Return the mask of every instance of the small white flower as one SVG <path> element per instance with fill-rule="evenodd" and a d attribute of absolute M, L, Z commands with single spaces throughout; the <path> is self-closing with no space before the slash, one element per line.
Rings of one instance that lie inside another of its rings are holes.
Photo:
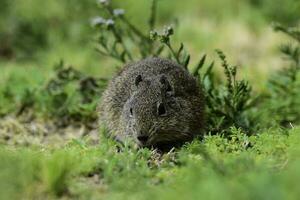
<path fill-rule="evenodd" d="M 109 26 L 113 26 L 115 24 L 114 20 L 110 19 L 106 20 L 106 25 Z"/>
<path fill-rule="evenodd" d="M 165 27 L 164 31 L 164 35 L 168 36 L 173 35 L 174 31 L 172 27 L 170 26 L 166 27 Z"/>
<path fill-rule="evenodd" d="M 91 20 L 91 25 L 94 26 L 102 25 L 106 23 L 106 20 L 101 17 L 96 17 L 92 19 Z"/>
<path fill-rule="evenodd" d="M 124 15 L 125 12 L 124 9 L 115 9 L 114 8 L 113 13 L 115 16 L 119 16 Z"/>
<path fill-rule="evenodd" d="M 111 0 L 98 0 L 99 3 L 103 5 L 109 5 L 110 1 Z"/>

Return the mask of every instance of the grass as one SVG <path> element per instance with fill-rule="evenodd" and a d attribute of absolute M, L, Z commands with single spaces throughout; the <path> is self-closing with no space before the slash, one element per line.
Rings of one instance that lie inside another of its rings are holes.
<path fill-rule="evenodd" d="M 44 4 L 33 0 L 26 4 L 18 0 L 11 3 L 6 0 L 0 3 L 2 9 L 0 23 L 0 41 L 7 41 L 0 52 L 0 199 L 175 199 L 299 199 L 298 183 L 300 178 L 300 123 L 299 110 L 300 102 L 299 89 L 300 83 L 298 42 L 285 34 L 274 33 L 269 24 L 272 18 L 278 11 L 270 7 L 271 1 L 266 0 L 262 2 L 229 0 L 222 2 L 211 0 L 169 3 L 171 0 L 160 1 L 156 30 L 161 38 L 166 36 L 159 31 L 167 24 L 173 22 L 175 31 L 168 44 L 175 52 L 179 49 L 181 40 L 184 42 L 184 50 L 177 59 L 183 63 L 187 63 L 187 55 L 191 56 L 189 63 L 189 70 L 197 74 L 195 70 L 200 58 L 207 52 L 206 59 L 199 72 L 209 100 L 207 108 L 209 125 L 206 136 L 201 140 L 195 140 L 169 152 L 162 153 L 154 149 L 136 149 L 127 144 L 123 146 L 105 137 L 106 131 L 98 128 L 95 108 L 108 81 L 122 65 L 119 61 L 99 55 L 94 49 L 96 45 L 94 40 L 95 32 L 87 23 L 94 15 L 103 15 L 103 11 L 96 7 L 93 1 L 76 1 L 72 4 L 68 1 L 48 1 Z M 146 28 L 150 2 L 130 0 L 119 2 L 115 0 L 112 5 L 125 9 L 125 13 L 143 32 Z M 275 18 L 293 25 L 299 14 L 292 9 L 289 13 L 289 6 L 293 5 L 293 0 Z M 280 53 L 277 47 L 288 41 L 295 45 L 282 47 Z M 11 45 L 12 55 L 1 53 Z M 212 71 L 206 71 L 212 61 L 216 61 Z M 224 50 L 226 56 L 221 52 L 215 53 L 216 48 Z M 129 43 L 129 50 L 139 43 Z M 179 25 L 172 21 L 174 16 L 178 18 Z M 138 51 L 134 49 L 131 53 L 135 57 Z M 290 33 L 286 28 L 282 31 Z M 16 18 L 13 13 L 19 13 Z"/>
<path fill-rule="evenodd" d="M 2 160 L 0 177 L 1 199 L 23 198 L 27 199 L 38 198 L 57 198 L 62 197 L 66 199 L 78 198 L 85 199 L 93 199 L 97 198 L 104 199 L 180 199 L 184 198 L 195 199 L 202 198 L 217 199 L 221 198 L 228 199 L 267 199 L 271 198 L 280 199 L 296 199 L 299 194 L 296 184 L 299 179 L 299 169 L 300 161 L 297 156 L 299 152 L 300 130 L 296 128 L 291 130 L 287 133 L 269 130 L 256 136 L 247 136 L 238 129 L 233 128 L 232 133 L 235 139 L 231 140 L 226 139 L 221 136 L 206 136 L 202 142 L 196 141 L 183 147 L 178 150 L 162 155 L 152 150 L 146 149 L 135 150 L 130 148 L 124 148 L 118 149 L 114 142 L 104 138 L 97 146 L 86 145 L 85 140 L 69 142 L 64 148 L 58 149 L 23 148 L 1 147 L 0 154 Z"/>

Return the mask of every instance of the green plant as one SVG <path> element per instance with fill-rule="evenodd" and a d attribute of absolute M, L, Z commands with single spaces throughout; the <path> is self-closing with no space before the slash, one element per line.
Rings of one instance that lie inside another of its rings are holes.
<path fill-rule="evenodd" d="M 216 84 L 214 80 L 214 75 L 211 70 L 212 64 L 208 69 L 204 76 L 202 81 L 206 92 L 206 98 L 208 118 L 208 130 L 212 133 L 222 133 L 226 135 L 229 130 L 231 126 L 239 127 L 248 133 L 254 129 L 253 123 L 253 119 L 249 115 L 248 110 L 254 106 L 257 98 L 252 92 L 251 86 L 247 81 L 243 80 L 237 80 L 236 76 L 237 74 L 237 66 L 233 66 L 229 65 L 223 52 L 219 50 L 215 50 L 221 60 L 222 65 L 226 79 L 226 83 Z"/>
<path fill-rule="evenodd" d="M 94 18 L 93 23 L 100 31 L 100 35 L 97 42 L 103 49 L 97 49 L 102 55 L 109 56 L 124 63 L 130 60 L 135 60 L 139 59 L 137 56 L 133 57 L 136 48 L 128 48 L 126 41 L 130 41 L 139 48 L 142 58 L 149 56 L 167 56 L 188 69 L 191 57 L 182 42 L 177 50 L 171 40 L 174 30 L 171 26 L 167 26 L 160 32 L 153 29 L 155 25 L 155 21 L 157 1 L 152 0 L 151 13 L 149 21 L 150 36 L 148 37 L 131 24 L 124 14 L 125 10 L 114 9 L 110 1 L 100 1 L 102 5 L 102 9 L 106 10 L 110 18 L 106 20 L 101 17 Z M 250 131 L 252 125 L 251 120 L 247 115 L 246 111 L 253 106 L 255 101 L 251 93 L 251 88 L 248 82 L 236 80 L 236 74 L 237 70 L 236 66 L 229 66 L 224 55 L 219 49 L 217 52 L 222 62 L 222 66 L 227 80 L 226 84 L 215 84 L 213 69 L 214 63 L 213 61 L 208 68 L 204 69 L 206 57 L 205 55 L 201 57 L 198 63 L 191 72 L 196 77 L 197 77 L 204 87 L 204 91 L 206 95 L 208 118 L 208 123 L 207 131 L 213 133 L 226 133 L 231 126 L 242 127 L 245 131 Z M 111 46 L 108 45 L 111 37 L 113 41 Z M 118 45 L 122 46 L 118 50 Z M 164 51 L 167 47 L 168 52 Z M 163 54 L 163 52 L 167 53 L 167 55 Z"/>
<path fill-rule="evenodd" d="M 266 95 L 266 99 L 263 104 L 263 109 L 268 116 L 264 118 L 271 119 L 265 124 L 274 125 L 278 124 L 285 127 L 291 127 L 295 124 L 298 124 L 300 121 L 300 115 L 299 111 L 300 103 L 300 95 L 299 91 L 300 83 L 300 32 L 299 28 L 287 28 L 279 24 L 274 24 L 274 30 L 279 31 L 287 35 L 294 41 L 290 44 L 285 44 L 280 47 L 280 50 L 284 56 L 285 59 L 289 61 L 289 66 L 273 74 L 272 75 L 268 82 L 268 92 Z"/>
<path fill-rule="evenodd" d="M 99 3 L 101 6 L 101 10 L 105 12 L 106 20 L 102 17 L 96 17 L 91 21 L 92 25 L 98 29 L 99 35 L 97 41 L 98 46 L 97 51 L 101 54 L 105 56 L 109 56 L 124 63 L 137 59 L 139 57 L 132 55 L 139 53 L 141 59 L 152 55 L 160 55 L 163 49 L 161 46 L 157 47 L 155 46 L 153 41 L 149 37 L 147 32 L 142 31 L 133 24 L 125 15 L 124 9 L 114 8 L 109 0 L 100 0 Z M 153 29 L 155 25 L 156 21 L 156 14 L 157 0 L 152 0 L 151 13 L 149 17 L 148 22 L 149 31 Z"/>
<path fill-rule="evenodd" d="M 45 86 L 26 90 L 22 96 L 19 104 L 20 105 L 16 115 L 21 115 L 30 109 L 36 112 L 40 113 L 53 119 L 61 126 L 65 126 L 75 122 L 80 122 L 89 125 L 93 124 L 97 118 L 96 108 L 98 100 L 106 83 L 106 79 L 88 76 L 70 66 L 66 67 L 63 61 L 60 61 L 54 68 L 55 76 L 46 81 Z"/>

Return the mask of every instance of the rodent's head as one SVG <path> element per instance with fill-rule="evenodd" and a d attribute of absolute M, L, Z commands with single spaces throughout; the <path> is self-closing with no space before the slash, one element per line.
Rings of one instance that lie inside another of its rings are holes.
<path fill-rule="evenodd" d="M 185 123 L 183 119 L 184 105 L 175 98 L 173 87 L 165 75 L 154 76 L 147 79 L 142 77 L 141 75 L 137 75 L 135 79 L 135 88 L 136 88 L 131 96 L 125 104 L 122 115 L 123 123 L 126 127 L 125 133 L 133 137 L 136 143 L 140 146 L 158 146 L 162 144 L 168 144 L 175 143 L 178 141 L 184 141 L 190 139 L 191 135 L 183 124 Z"/>

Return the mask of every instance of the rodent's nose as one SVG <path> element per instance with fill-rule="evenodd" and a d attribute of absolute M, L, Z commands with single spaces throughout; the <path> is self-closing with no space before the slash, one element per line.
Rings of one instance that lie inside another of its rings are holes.
<path fill-rule="evenodd" d="M 143 144 L 147 143 L 147 142 L 149 138 L 149 136 L 145 135 L 140 135 L 136 137 L 138 138 L 137 139 Z"/>

